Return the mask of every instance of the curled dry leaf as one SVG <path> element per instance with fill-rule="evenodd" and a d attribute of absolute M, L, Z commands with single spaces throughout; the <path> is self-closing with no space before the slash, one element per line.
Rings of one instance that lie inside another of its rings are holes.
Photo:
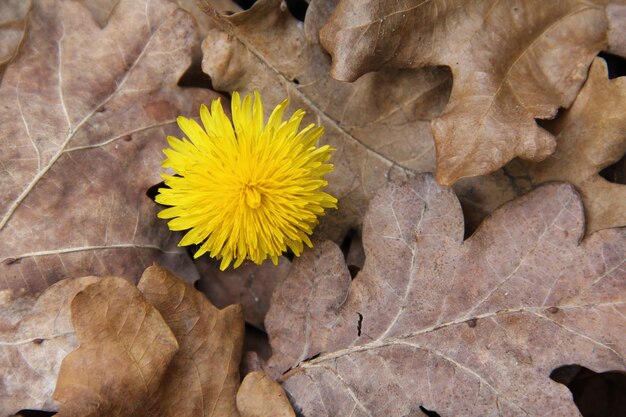
<path fill-rule="evenodd" d="M 580 193 L 585 207 L 587 236 L 600 229 L 626 226 L 626 185 L 607 181 L 599 174 L 601 170 L 617 162 L 626 153 L 626 113 L 623 108 L 626 101 L 626 77 L 608 80 L 606 62 L 596 57 L 589 72 L 589 77 L 570 109 L 566 110 L 545 127 L 557 138 L 558 146 L 554 155 L 539 163 L 514 160 L 503 169 L 487 177 L 466 179 L 455 184 L 455 190 L 464 204 L 465 214 L 470 216 L 473 225 L 478 223 L 490 212 L 503 203 L 543 183 L 551 181 L 565 181 L 573 183 Z"/>
<path fill-rule="evenodd" d="M 0 86 L 0 139 L 5 145 L 0 160 L 0 186 L 4 192 L 0 204 L 0 289 L 10 289 L 16 295 L 39 292 L 62 277 L 90 274 L 137 277 L 147 265 L 156 260 L 191 280 L 197 275 L 186 253 L 176 247 L 177 237 L 169 232 L 164 222 L 156 218 L 157 207 L 146 195 L 146 190 L 158 181 L 166 135 L 177 131 L 175 121 L 176 115 L 197 115 L 200 102 L 209 102 L 218 95 L 206 90 L 179 88 L 176 83 L 191 61 L 190 52 L 197 40 L 193 20 L 188 14 L 165 0 L 121 0 L 113 11 L 105 27 L 101 30 L 88 10 L 76 2 L 41 0 L 34 3 L 28 16 L 27 33 L 18 54 L 6 71 Z"/>
<path fill-rule="evenodd" d="M 608 34 L 608 51 L 614 54 L 626 57 L 626 4 L 611 3 L 606 6 L 609 29 Z"/>
<path fill-rule="evenodd" d="M 244 324 L 241 306 L 232 305 L 222 310 L 217 309 L 200 293 L 163 268 L 154 265 L 145 271 L 138 285 L 145 298 L 158 309 L 178 341 L 179 349 L 170 364 L 163 378 L 158 392 L 150 400 L 150 404 L 142 415 L 148 416 L 175 417 L 220 417 L 238 417 L 235 400 L 239 386 L 239 371 L 244 333 Z"/>
<path fill-rule="evenodd" d="M 76 348 L 78 343 L 70 319 L 70 302 L 77 293 L 98 280 L 95 276 L 63 280 L 51 286 L 39 297 L 35 303 L 20 309 L 25 311 L 22 319 L 16 325 L 0 322 L 0 416 L 11 415 L 22 409 L 55 410 L 56 404 L 51 400 L 62 359 L 69 353 Z M 7 321 L 19 314 L 12 308 L 12 304 L 20 303 L 25 297 L 10 304 L 2 303 L 1 313 L 12 312 L 6 317 L 1 317 Z"/>
<path fill-rule="evenodd" d="M 625 229 L 603 230 L 580 242 L 585 229 L 582 201 L 571 185 L 558 183 L 547 184 L 495 211 L 469 240 L 463 241 L 463 221 L 459 203 L 451 190 L 440 188 L 430 175 L 422 175 L 406 185 L 392 184 L 373 199 L 364 224 L 365 266 L 352 282 L 338 246 L 326 241 L 294 262 L 290 276 L 277 288 L 266 322 L 274 355 L 269 364 L 275 374 L 292 370 L 283 376 L 283 386 L 303 415 L 322 416 L 351 415 L 355 416 L 388 415 L 398 416 L 418 412 L 420 404 L 443 415 L 545 415 L 578 415 L 567 388 L 547 378 L 557 365 L 577 363 L 598 371 L 624 368 L 626 312 Z M 316 288 L 326 288 L 323 297 Z"/>
<path fill-rule="evenodd" d="M 325 135 L 321 140 L 337 149 L 331 160 L 336 170 L 326 177 L 329 183 L 328 191 L 339 199 L 339 209 L 329 211 L 322 220 L 316 235 L 341 240 L 349 228 L 359 226 L 371 194 L 391 177 L 404 178 L 413 171 L 426 171 L 434 169 L 434 149 L 429 126 L 429 120 L 440 112 L 448 98 L 450 86 L 449 72 L 444 67 L 415 70 L 387 70 L 366 75 L 354 84 L 341 83 L 328 77 L 330 61 L 318 43 L 317 30 L 333 5 L 333 1 L 312 1 L 303 25 L 291 15 L 284 0 L 259 0 L 248 10 L 226 17 L 213 11 L 218 29 L 211 30 L 203 43 L 203 70 L 210 75 L 214 86 L 219 91 L 238 91 L 248 93 L 255 89 L 260 91 L 269 110 L 288 97 L 291 101 L 288 113 L 300 108 L 308 112 L 303 124 L 316 123 L 325 126 Z"/>
<path fill-rule="evenodd" d="M 588 234 L 606 228 L 626 226 L 626 185 L 613 183 L 600 176 L 600 171 L 618 161 L 626 151 L 626 77 L 609 80 L 605 61 L 597 57 L 590 70 L 589 78 L 571 108 L 547 128 L 556 136 L 558 143 L 557 151 L 550 157 L 541 163 L 534 163 L 521 161 L 504 168 L 512 176 L 518 178 L 516 184 L 521 189 L 527 189 L 549 181 L 568 181 L 575 185 L 582 197 L 587 221 L 586 230 Z"/>
<path fill-rule="evenodd" d="M 121 278 L 109 277 L 91 285 L 76 295 L 71 303 L 72 322 L 80 346 L 63 359 L 53 398 L 61 404 L 57 417 L 83 416 L 123 416 L 140 415 L 150 398 L 156 394 L 168 366 L 179 347 L 176 338 L 155 307 L 148 303 L 134 285 Z"/>
<path fill-rule="evenodd" d="M 237 394 L 237 407 L 241 417 L 295 417 L 295 414 L 283 390 L 279 384 L 261 371 L 255 371 L 246 375 Z"/>
<path fill-rule="evenodd" d="M 488 1 L 433 1 L 411 0 L 399 3 L 393 0 L 341 0 L 332 16 L 321 31 L 322 44 L 333 56 L 332 76 L 342 80 L 354 80 L 367 72 L 384 68 L 417 68 L 433 65 L 450 66 L 454 80 L 450 99 L 443 113 L 431 122 L 437 150 L 437 180 L 447 186 L 461 178 L 490 173 L 517 156 L 532 160 L 542 160 L 554 151 L 555 141 L 552 135 L 537 126 L 534 119 L 552 118 L 559 107 L 568 107 L 574 99 L 586 76 L 587 69 L 594 56 L 607 45 L 607 20 L 603 5 L 581 0 L 551 2 L 519 0 L 506 2 Z"/>
<path fill-rule="evenodd" d="M 271 262 L 266 262 L 259 266 L 247 261 L 236 269 L 229 269 L 225 271 L 220 271 L 218 262 L 212 259 L 200 259 L 195 262 L 201 279 L 196 283 L 196 287 L 205 294 L 216 307 L 223 308 L 232 304 L 241 304 L 245 321 L 259 329 L 264 330 L 264 321 L 266 313 L 270 306 L 270 302 L 273 291 L 277 284 L 283 281 L 289 272 L 291 263 L 287 258 L 280 256 L 278 266 L 274 266 Z"/>

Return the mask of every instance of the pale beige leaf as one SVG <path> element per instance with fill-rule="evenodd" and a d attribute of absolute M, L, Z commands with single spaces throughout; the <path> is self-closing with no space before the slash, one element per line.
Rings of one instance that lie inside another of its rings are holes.
<path fill-rule="evenodd" d="M 76 294 L 97 280 L 96 276 L 63 280 L 51 286 L 32 304 L 16 306 L 23 301 L 31 302 L 30 298 L 21 298 L 11 303 L 7 303 L 0 299 L 0 370 L 0 416 L 9 415 L 23 409 L 55 410 L 56 405 L 52 398 L 57 376 L 63 359 L 68 353 L 76 348 L 78 343 L 70 319 L 70 303 Z M 11 325 L 10 321 L 17 316 L 23 316 L 19 323 Z"/>
<path fill-rule="evenodd" d="M 560 365 L 577 363 L 599 372 L 624 368 L 626 312 L 626 229 L 602 230 L 581 241 L 585 229 L 582 201 L 571 185 L 560 183 L 547 184 L 495 211 L 468 240 L 463 241 L 463 221 L 459 203 L 451 189 L 441 189 L 431 175 L 423 175 L 404 185 L 392 184 L 373 199 L 364 224 L 363 242 L 366 255 L 365 266 L 352 281 L 338 246 L 327 241 L 295 261 L 290 275 L 276 290 L 266 321 L 273 352 L 269 370 L 282 377 L 283 386 L 303 416 L 388 416 L 417 415 L 420 405 L 446 416 L 508 416 L 573 415 L 578 413 L 567 388 L 547 378 L 552 370 Z M 315 288 L 326 289 L 323 295 Z"/>
<path fill-rule="evenodd" d="M 437 178 L 440 183 L 449 185 L 461 178 L 492 172 L 517 156 L 538 161 L 551 154 L 555 147 L 555 138 L 537 125 L 534 120 L 554 117 L 559 107 L 569 107 L 585 79 L 588 66 L 599 51 L 607 46 L 607 20 L 602 2 L 592 3 L 584 0 L 546 1 L 539 0 L 491 1 L 354 0 L 342 0 L 321 32 L 322 43 L 333 57 L 332 76 L 342 80 L 354 80 L 366 73 L 383 68 L 417 68 L 434 65 L 445 65 L 451 68 L 454 81 L 450 99 L 443 113 L 432 122 L 437 152 Z"/>
<path fill-rule="evenodd" d="M 0 3 L 0 80 L 7 65 L 15 54 L 22 40 L 24 33 L 25 17 L 30 7 L 30 0 L 5 0 Z"/>

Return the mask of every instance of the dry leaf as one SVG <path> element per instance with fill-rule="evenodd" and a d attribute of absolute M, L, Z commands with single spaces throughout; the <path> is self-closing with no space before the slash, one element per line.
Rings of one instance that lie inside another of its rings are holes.
<path fill-rule="evenodd" d="M 287 97 L 292 101 L 288 113 L 300 108 L 308 112 L 303 125 L 313 122 L 325 126 L 326 132 L 322 140 L 336 148 L 332 161 L 336 170 L 328 176 L 329 192 L 339 198 L 339 210 L 330 210 L 322 220 L 316 235 L 341 240 L 349 228 L 359 226 L 371 194 L 391 177 L 404 178 L 413 171 L 426 171 L 434 169 L 434 150 L 429 125 L 430 119 L 439 113 L 447 100 L 450 87 L 449 71 L 441 67 L 417 70 L 391 70 L 368 74 L 354 84 L 337 82 L 328 76 L 330 61 L 318 43 L 317 30 L 333 1 L 314 1 L 307 13 L 304 25 L 290 14 L 285 2 L 278 0 L 259 0 L 247 11 L 224 17 L 214 12 L 216 25 L 221 28 L 210 31 L 203 43 L 203 69 L 211 78 L 217 91 L 238 91 L 248 93 L 255 89 L 260 91 L 268 111 Z"/>
<path fill-rule="evenodd" d="M 53 399 L 61 403 L 57 417 L 77 416 L 129 416 L 142 411 L 148 401 L 157 391 L 168 365 L 177 351 L 179 346 L 174 335 L 157 310 L 149 304 L 136 287 L 124 279 L 109 277 L 91 285 L 75 296 L 71 303 L 72 322 L 80 346 L 63 359 Z"/>
<path fill-rule="evenodd" d="M 571 108 L 563 112 L 545 127 L 557 138 L 558 146 L 554 155 L 539 163 L 534 163 L 515 160 L 508 164 L 503 170 L 486 177 L 462 180 L 454 187 L 463 205 L 466 220 L 469 214 L 472 230 L 489 213 L 505 202 L 528 191 L 532 188 L 549 181 L 568 181 L 575 185 L 582 197 L 586 215 L 586 235 L 605 228 L 626 226 L 626 186 L 607 181 L 598 174 L 601 170 L 618 161 L 626 151 L 626 113 L 623 108 L 626 101 L 626 77 L 608 80 L 606 64 L 602 59 L 596 58 L 590 70 L 589 77 Z"/>
<path fill-rule="evenodd" d="M 157 207 L 146 195 L 146 189 L 158 182 L 166 135 L 176 133 L 175 118 L 179 114 L 197 115 L 200 102 L 208 102 L 218 96 L 210 91 L 179 88 L 176 83 L 191 61 L 190 52 L 197 41 L 193 21 L 189 15 L 165 0 L 122 0 L 114 10 L 105 28 L 101 30 L 87 9 L 75 2 L 43 0 L 35 2 L 28 18 L 27 33 L 17 56 L 5 72 L 0 89 L 0 123 L 3 127 L 0 138 L 5 145 L 0 161 L 0 185 L 4 193 L 0 205 L 0 290 L 10 288 L 17 297 L 23 292 L 36 293 L 63 277 L 91 274 L 136 277 L 155 260 L 193 281 L 198 276 L 185 251 L 176 247 L 178 237 L 168 231 L 165 222 L 156 218 Z"/>
<path fill-rule="evenodd" d="M 285 278 L 289 272 L 291 263 L 287 258 L 280 256 L 278 266 L 274 266 L 271 262 L 266 262 L 259 266 L 247 261 L 236 269 L 229 269 L 225 271 L 219 271 L 219 263 L 212 259 L 199 259 L 196 263 L 201 278 L 196 284 L 196 288 L 203 292 L 216 307 L 223 308 L 232 304 L 241 304 L 245 321 L 259 329 L 264 330 L 264 319 L 269 306 L 274 287 Z"/>
<path fill-rule="evenodd" d="M 2 75 L 7 65 L 14 56 L 23 37 L 25 22 L 25 16 L 30 7 L 30 0 L 5 0 L 0 3 L 0 80 L 2 79 Z"/>
<path fill-rule="evenodd" d="M 295 414 L 283 390 L 279 384 L 271 378 L 260 371 L 256 371 L 246 375 L 237 394 L 237 407 L 241 417 L 295 417 Z"/>
<path fill-rule="evenodd" d="M 611 3 L 607 5 L 606 9 L 609 28 L 608 35 L 608 51 L 617 55 L 624 57 L 626 57 L 626 4 Z"/>
<path fill-rule="evenodd" d="M 22 314 L 13 309 L 11 305 L 28 299 L 22 298 L 12 304 L 2 303 L 2 313 L 10 313 L 0 321 L 0 398 L 0 416 L 6 416 L 23 409 L 31 409 L 54 410 L 56 405 L 51 399 L 62 360 L 68 353 L 76 348 L 78 343 L 70 319 L 70 302 L 78 292 L 96 281 L 96 276 L 63 280 L 49 287 L 34 303 L 20 308 Z M 17 325 L 5 324 L 4 320 L 10 320 L 19 314 L 24 316 Z"/>
<path fill-rule="evenodd" d="M 496 210 L 469 240 L 463 241 L 463 221 L 459 203 L 451 190 L 440 188 L 429 174 L 405 185 L 391 185 L 374 198 L 365 220 L 363 242 L 367 258 L 361 271 L 352 282 L 338 246 L 326 241 L 294 262 L 290 276 L 277 288 L 266 322 L 274 355 L 270 364 L 274 372 L 292 371 L 283 376 L 283 386 L 302 415 L 321 416 L 397 416 L 418 413 L 420 404 L 445 416 L 546 415 L 578 415 L 567 388 L 547 378 L 558 365 L 576 363 L 600 371 L 624 368 L 626 312 L 625 229 L 603 230 L 580 242 L 584 231 L 584 217 L 581 199 L 571 185 L 559 183 L 548 184 Z"/>
<path fill-rule="evenodd" d="M 445 65 L 450 67 L 454 79 L 451 96 L 446 109 L 432 124 L 437 150 L 437 178 L 440 183 L 449 185 L 461 178 L 492 172 L 517 156 L 538 161 L 554 152 L 555 140 L 549 133 L 537 126 L 535 118 L 544 119 L 553 117 L 559 107 L 568 107 L 574 99 L 586 76 L 587 69 L 594 56 L 607 45 L 607 20 L 603 6 L 582 0 L 571 0 L 554 2 L 518 0 L 513 2 L 476 1 L 470 2 L 459 0 L 451 2 L 412 0 L 401 2 L 390 0 L 342 0 L 321 32 L 322 43 L 333 56 L 332 76 L 342 80 L 354 80 L 367 72 L 384 68 L 417 68 L 433 65 Z"/>
<path fill-rule="evenodd" d="M 186 284 L 166 270 L 157 266 L 152 266 L 144 272 L 138 286 L 148 301 L 159 310 L 168 326 L 172 329 L 180 347 L 170 364 L 161 382 L 159 392 L 150 399 L 150 406 L 140 415 L 167 417 L 226 416 L 238 417 L 235 400 L 239 384 L 239 369 L 244 333 L 244 325 L 241 307 L 237 305 L 232 305 L 222 310 L 215 308 L 202 294 Z"/>
<path fill-rule="evenodd" d="M 573 105 L 548 128 L 556 137 L 558 142 L 557 151 L 548 159 L 540 163 L 521 162 L 505 168 L 511 176 L 520 178 L 516 185 L 521 188 L 533 187 L 548 181 L 568 181 L 575 185 L 582 197 L 587 221 L 586 228 L 588 234 L 606 228 L 626 226 L 626 186 L 610 182 L 598 175 L 600 171 L 618 161 L 626 151 L 626 77 L 609 80 L 605 61 L 597 57 L 591 68 L 588 79 Z"/>

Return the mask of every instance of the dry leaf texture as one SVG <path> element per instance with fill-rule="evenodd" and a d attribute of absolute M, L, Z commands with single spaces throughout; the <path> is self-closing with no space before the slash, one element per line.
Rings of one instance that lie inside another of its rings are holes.
<path fill-rule="evenodd" d="M 61 403 L 58 417 L 82 416 L 130 416 L 142 412 L 149 398 L 156 394 L 167 367 L 179 347 L 176 338 L 159 313 L 142 295 L 133 284 L 121 278 L 109 277 L 91 285 L 75 296 L 71 303 L 72 322 L 80 346 L 63 359 L 53 399 Z"/>
<path fill-rule="evenodd" d="M 175 417 L 238 417 L 235 399 L 240 382 L 239 371 L 244 333 L 244 322 L 241 307 L 237 305 L 232 305 L 222 310 L 217 309 L 208 301 L 204 295 L 186 284 L 163 268 L 153 265 L 145 271 L 138 285 L 147 300 L 159 310 L 168 326 L 172 329 L 180 347 L 170 364 L 164 376 L 158 393 L 150 399 L 151 403 L 142 415 L 148 416 Z"/>
<path fill-rule="evenodd" d="M 324 46 L 333 56 L 332 76 L 342 80 L 354 80 L 368 72 L 382 68 L 417 68 L 432 65 L 450 66 L 454 80 L 450 99 L 443 113 L 432 122 L 437 154 L 437 178 L 440 183 L 449 185 L 461 178 L 492 172 L 517 156 L 533 160 L 542 160 L 554 151 L 555 141 L 552 135 L 536 125 L 534 118 L 544 119 L 553 117 L 559 107 L 569 107 L 586 76 L 587 69 L 594 56 L 607 45 L 607 21 L 603 5 L 580 0 L 565 0 L 561 1 L 521 0 L 502 2 L 495 0 L 464 1 L 380 0 L 341 0 L 320 35 Z"/>
<path fill-rule="evenodd" d="M 237 407 L 241 417 L 295 417 L 295 414 L 283 390 L 279 384 L 261 371 L 255 371 L 246 375 L 237 394 Z"/>
<path fill-rule="evenodd" d="M 0 334 L 0 416 L 11 415 L 22 409 L 56 410 L 56 404 L 51 400 L 62 360 L 68 353 L 76 348 L 78 343 L 70 319 L 70 302 L 78 292 L 96 281 L 96 276 L 63 280 L 48 288 L 37 300 L 34 304 L 29 305 L 21 321 L 15 325 L 1 326 Z M 11 316 L 16 316 L 11 304 L 2 303 L 2 312 L 12 312 Z"/>
<path fill-rule="evenodd" d="M 542 163 L 519 162 L 505 169 L 514 177 L 519 177 L 518 186 L 523 189 L 549 181 L 558 180 L 572 182 L 581 194 L 584 203 L 587 223 L 586 228 L 588 234 L 604 228 L 626 226 L 626 186 L 608 181 L 599 175 L 600 171 L 618 161 L 626 151 L 626 77 L 609 80 L 605 61 L 597 57 L 590 70 L 589 77 L 573 105 L 548 128 L 557 138 L 558 144 L 556 152 Z"/>
<path fill-rule="evenodd" d="M 211 30 L 203 43 L 203 68 L 211 77 L 215 89 L 219 91 L 242 91 L 248 93 L 254 89 L 261 91 L 268 112 L 285 98 L 291 98 L 289 113 L 300 107 L 307 112 L 303 126 L 309 123 L 322 124 L 326 130 L 322 141 L 337 149 L 331 161 L 335 166 L 335 171 L 327 176 L 329 192 L 339 198 L 339 210 L 327 212 L 316 234 L 336 240 L 342 239 L 349 227 L 358 227 L 366 210 L 368 197 L 390 177 L 404 178 L 411 171 L 431 171 L 434 167 L 434 149 L 428 121 L 442 110 L 449 96 L 450 82 L 449 72 L 444 67 L 415 70 L 390 70 L 369 74 L 352 84 L 337 82 L 329 77 L 330 60 L 320 47 L 317 35 L 318 29 L 334 4 L 332 1 L 312 1 L 303 25 L 290 14 L 285 2 L 278 0 L 259 0 L 247 11 L 228 16 L 215 15 L 216 24 L 220 29 Z"/>
<path fill-rule="evenodd" d="M 4 193 L 0 205 L 0 289 L 11 289 L 17 296 L 23 292 L 37 293 L 62 277 L 92 274 L 137 277 L 154 259 L 193 281 L 196 271 L 184 251 L 176 248 L 177 237 L 168 231 L 165 223 L 156 218 L 157 207 L 145 194 L 148 188 L 159 181 L 160 165 L 166 134 L 176 132 L 175 117 L 180 114 L 197 115 L 200 102 L 208 102 L 217 96 L 209 91 L 176 87 L 177 81 L 190 62 L 191 49 L 197 40 L 193 20 L 188 14 L 165 0 L 122 0 L 113 11 L 107 25 L 101 30 L 87 9 L 76 2 L 44 0 L 35 2 L 28 16 L 27 33 L 18 54 L 6 71 L 0 86 L 0 139 L 4 146 L 0 161 L 0 186 Z"/>
<path fill-rule="evenodd" d="M 547 184 L 495 211 L 469 240 L 463 241 L 463 221 L 459 203 L 451 190 L 440 188 L 431 175 L 422 175 L 406 185 L 391 185 L 374 198 L 364 224 L 365 265 L 352 282 L 338 247 L 329 241 L 318 245 L 295 262 L 290 275 L 276 290 L 266 322 L 274 355 L 269 365 L 277 372 L 292 371 L 283 376 L 283 384 L 297 410 L 308 416 L 400 416 L 419 411 L 419 404 L 442 415 L 490 416 L 553 415 L 578 415 L 567 388 L 547 378 L 551 371 L 561 364 L 579 363 L 597 371 L 624 369 L 626 310 L 624 297 L 626 293 L 626 234 L 624 229 L 603 230 L 582 241 L 584 217 L 581 199 L 571 185 L 560 183 Z"/>
<path fill-rule="evenodd" d="M 14 56 L 23 37 L 24 31 L 26 13 L 30 7 L 30 0 L 4 0 L 0 5 L 0 80 L 2 79 L 2 75 L 8 63 Z"/>

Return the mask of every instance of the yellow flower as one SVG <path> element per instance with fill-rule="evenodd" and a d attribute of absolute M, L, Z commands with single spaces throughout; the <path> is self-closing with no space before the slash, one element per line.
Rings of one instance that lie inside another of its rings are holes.
<path fill-rule="evenodd" d="M 328 184 L 323 176 L 333 170 L 333 165 L 327 163 L 333 150 L 327 145 L 315 147 L 323 132 L 323 128 L 312 124 L 297 132 L 305 111 L 297 110 L 287 122 L 281 121 L 288 99 L 276 107 L 264 126 L 262 104 L 258 92 L 254 92 L 254 103 L 249 95 L 242 100 L 236 91 L 232 98 L 232 123 L 225 114 L 219 99 L 212 102 L 210 113 L 205 104 L 200 107 L 200 116 L 204 129 L 194 120 L 179 116 L 177 123 L 187 137 L 180 140 L 170 135 L 167 139 L 171 149 L 163 150 L 167 157 L 162 166 L 173 170 L 177 175 L 162 175 L 168 188 L 160 188 L 156 199 L 158 203 L 169 206 L 158 214 L 159 218 L 172 219 L 168 223 L 170 229 L 176 231 L 190 229 L 180 241 L 179 246 L 203 243 L 194 256 L 198 257 L 207 252 L 213 257 L 221 260 L 220 269 L 224 270 L 233 260 L 235 269 L 247 258 L 260 265 L 268 256 L 276 265 L 279 255 L 289 247 L 297 256 L 303 251 L 303 243 L 312 248 L 309 236 L 326 208 L 336 208 L 337 199 L 320 190 Z"/>

